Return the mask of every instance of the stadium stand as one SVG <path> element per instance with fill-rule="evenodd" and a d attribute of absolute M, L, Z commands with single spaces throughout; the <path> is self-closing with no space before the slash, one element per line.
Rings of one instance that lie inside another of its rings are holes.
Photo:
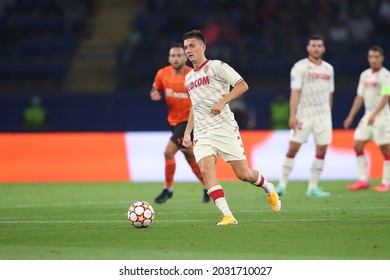
<path fill-rule="evenodd" d="M 208 56 L 212 58 L 217 57 L 233 65 L 255 87 L 263 88 L 286 87 L 288 83 L 285 77 L 289 75 L 291 64 L 299 58 L 305 55 L 304 46 L 307 35 L 311 33 L 320 33 L 326 37 L 328 51 L 325 58 L 333 63 L 338 77 L 337 83 L 343 88 L 350 87 L 350 79 L 366 67 L 365 54 L 368 45 L 377 43 L 383 46 L 386 52 L 390 51 L 388 26 L 390 21 L 386 11 L 390 8 L 389 0 L 355 0 L 333 1 L 310 0 L 297 2 L 289 0 L 246 1 L 242 0 L 219 1 L 203 0 L 191 2 L 191 10 L 183 0 L 149 0 L 147 1 L 135 1 L 131 7 L 136 10 L 127 13 L 135 13 L 135 17 L 129 24 L 127 33 L 122 31 L 123 42 L 117 53 L 117 91 L 132 90 L 135 85 L 141 90 L 149 85 L 155 70 L 166 63 L 165 52 L 172 41 L 180 41 L 183 33 L 194 28 L 202 29 L 206 33 L 208 40 Z M 16 71 L 10 75 L 2 75 L 1 80 L 22 87 L 24 82 L 34 78 L 19 64 L 22 59 L 33 60 L 37 57 L 42 57 L 46 68 L 52 68 L 53 57 L 62 56 L 63 69 L 68 69 L 80 41 L 88 35 L 89 22 L 95 2 L 107 2 L 105 6 L 120 3 L 96 0 L 3 0 L 0 9 L 0 36 L 2 43 L 0 47 L 0 63 L 9 71 Z M 59 71 L 65 75 L 56 79 L 65 80 L 68 71 Z M 50 80 L 50 75 L 45 75 L 42 80 Z M 111 44 L 110 40 L 101 44 Z M 60 60 L 55 59 L 56 66 Z M 107 14 L 112 18 L 115 14 Z"/>
<path fill-rule="evenodd" d="M 258 1 L 254 0 L 247 1 L 243 0 L 219 1 L 204 0 L 191 2 L 191 8 L 187 7 L 185 1 L 175 0 L 161 0 L 159 1 L 138 1 L 139 11 L 132 25 L 132 33 L 139 34 L 140 40 L 135 43 L 126 41 L 122 45 L 119 65 L 122 79 L 118 83 L 120 89 L 131 89 L 136 84 L 142 85 L 150 83 L 155 70 L 166 63 L 164 53 L 172 41 L 180 41 L 183 33 L 195 28 L 204 30 L 208 39 L 208 57 L 221 59 L 233 65 L 254 86 L 262 88 L 288 87 L 288 75 L 293 62 L 306 55 L 305 46 L 307 35 L 315 32 L 325 36 L 328 50 L 325 58 L 334 64 L 339 88 L 351 87 L 349 81 L 368 65 L 365 59 L 368 46 L 372 44 L 381 44 L 390 53 L 390 33 L 384 28 L 390 17 L 382 11 L 388 9 L 389 1 L 385 0 L 381 1 L 346 0 L 342 1 L 321 1 L 309 0 L 305 1 L 277 0 Z M 340 23 L 342 30 L 337 29 L 336 22 Z M 344 32 L 344 38 L 339 36 L 339 32 Z"/>
<path fill-rule="evenodd" d="M 92 0 L 9 0 L 4 2 L 0 16 L 0 38 L 2 43 L 0 47 L 0 64 L 2 69 L 0 80 L 2 88 L 8 91 L 33 90 L 49 85 L 55 85 L 57 90 L 61 90 L 59 86 L 64 82 L 69 64 L 80 39 L 86 36 L 86 31 L 88 27 L 88 12 L 87 7 L 90 7 Z"/>
<path fill-rule="evenodd" d="M 33 95 L 41 95 L 51 117 L 51 131 L 68 131 L 169 130 L 163 117 L 165 113 L 162 104 L 152 103 L 148 95 L 156 70 L 167 64 L 167 50 L 172 42 L 181 42 L 183 33 L 195 28 L 201 29 L 208 35 L 207 56 L 224 60 L 233 66 L 249 82 L 251 94 L 246 95 L 245 103 L 254 107 L 257 120 L 255 129 L 268 129 L 268 106 L 278 92 L 289 93 L 289 73 L 292 63 L 305 56 L 306 37 L 311 33 L 320 33 L 326 37 L 327 52 L 324 58 L 333 64 L 336 74 L 336 90 L 334 106 L 334 127 L 341 128 L 345 113 L 345 105 L 351 103 L 355 94 L 359 72 L 368 67 L 366 58 L 368 45 L 379 44 L 385 49 L 386 58 L 385 65 L 389 69 L 390 39 L 390 0 L 200 0 L 191 2 L 180 0 L 0 0 L 0 120 L 0 131 L 19 131 L 21 120 L 17 117 Z M 148 117 L 136 122 L 130 121 L 146 113 L 151 113 Z M 75 6 L 74 13 L 70 12 Z"/>

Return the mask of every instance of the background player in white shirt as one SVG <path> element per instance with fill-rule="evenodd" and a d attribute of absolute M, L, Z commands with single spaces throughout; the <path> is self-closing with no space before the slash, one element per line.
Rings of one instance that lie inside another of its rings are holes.
<path fill-rule="evenodd" d="M 308 57 L 297 62 L 291 69 L 291 86 L 289 127 L 291 128 L 291 133 L 288 151 L 283 163 L 282 174 L 276 190 L 279 195 L 283 195 L 285 193 L 289 175 L 293 169 L 294 159 L 302 144 L 307 140 L 309 133 L 313 133 L 316 145 L 316 155 L 311 170 L 311 177 L 306 191 L 307 196 L 323 197 L 331 195 L 318 187 L 319 179 L 323 169 L 325 156 L 327 147 L 331 142 L 332 136 L 332 121 L 331 110 L 334 88 L 334 68 L 328 63 L 323 61 L 322 57 L 325 52 L 325 47 L 323 38 L 318 35 L 312 35 L 309 39 L 306 49 L 308 53 Z"/>
<path fill-rule="evenodd" d="M 344 122 L 344 127 L 349 128 L 352 123 L 355 116 L 364 103 L 365 113 L 355 130 L 353 147 L 356 152 L 359 177 L 355 183 L 348 185 L 348 189 L 355 191 L 357 190 L 370 188 L 366 157 L 364 153 L 364 146 L 369 141 L 373 141 L 379 146 L 384 157 L 382 180 L 380 184 L 372 189 L 375 191 L 382 192 L 389 191 L 390 175 L 390 109 L 389 105 L 390 95 L 390 71 L 383 67 L 384 55 L 383 49 L 378 46 L 372 46 L 368 52 L 368 60 L 370 68 L 361 73 L 356 96 L 349 114 Z"/>
<path fill-rule="evenodd" d="M 272 209 L 276 212 L 280 211 L 281 203 L 273 185 L 264 178 L 258 170 L 249 169 L 238 126 L 228 103 L 245 93 L 248 89 L 248 85 L 236 71 L 224 62 L 217 60 L 209 60 L 205 57 L 206 41 L 204 34 L 197 29 L 184 34 L 183 38 L 186 55 L 195 68 L 186 75 L 186 86 L 191 97 L 192 107 L 186 130 L 184 134 L 183 145 L 187 147 L 193 146 L 195 157 L 198 163 L 210 196 L 224 216 L 218 225 L 225 225 L 238 224 L 230 209 L 224 195 L 224 191 L 216 176 L 216 162 L 218 154 L 225 162 L 229 162 L 233 170 L 239 179 L 250 183 L 265 190 Z M 190 134 L 194 129 L 194 139 L 192 146 Z M 230 92 L 230 86 L 234 87 Z"/>

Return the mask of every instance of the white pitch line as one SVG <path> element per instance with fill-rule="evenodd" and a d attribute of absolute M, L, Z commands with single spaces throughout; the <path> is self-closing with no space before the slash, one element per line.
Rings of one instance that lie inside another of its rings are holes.
<path fill-rule="evenodd" d="M 55 221 L 44 220 L 40 221 L 36 220 L 31 220 L 33 221 L 0 221 L 0 224 L 30 224 L 28 223 L 37 224 L 51 224 L 70 223 L 119 223 L 128 222 L 125 220 L 77 220 L 71 220 Z"/>
<path fill-rule="evenodd" d="M 388 218 L 376 218 L 372 219 L 368 218 L 367 219 L 363 218 L 342 219 L 334 218 L 312 218 L 304 219 L 306 218 L 296 219 L 270 219 L 248 220 L 238 220 L 241 222 L 263 223 L 276 222 L 325 222 L 338 221 L 349 222 L 353 221 L 360 222 L 389 221 L 390 217 Z M 122 220 L 65 220 L 61 221 L 57 220 L 49 221 L 51 220 L 45 220 L 37 221 L 39 220 L 25 221 L 27 220 L 21 221 L 0 221 L 0 224 L 52 224 L 75 223 L 127 223 L 126 219 Z M 153 221 L 156 223 L 185 223 L 192 222 L 194 223 L 210 221 L 211 220 L 167 220 L 163 219 L 161 220 Z"/>
<path fill-rule="evenodd" d="M 383 206 L 379 207 L 373 207 L 351 208 L 324 208 L 310 209 L 311 212 L 316 211 L 320 212 L 325 211 L 333 211 L 337 212 L 344 211 L 353 211 L 382 210 L 389 209 L 390 206 Z M 188 215 L 197 214 L 208 214 L 212 213 L 208 210 L 198 211 L 190 211 L 180 212 L 172 210 L 173 211 L 158 211 L 159 217 L 168 215 L 171 216 L 175 216 L 179 215 L 184 217 Z M 50 215 L 51 218 L 66 218 L 89 217 L 95 217 L 103 215 L 85 214 L 79 214 L 77 215 Z M 270 213 L 270 209 L 259 209 L 257 210 L 235 210 L 234 213 Z M 18 216 L 4 216 L 0 217 L 0 222 L 5 221 L 22 219 L 26 216 Z M 292 210 L 288 209 L 282 209 L 283 214 L 285 212 L 291 213 L 294 212 L 301 212 L 303 211 L 305 212 L 309 209 L 296 209 Z M 35 216 L 31 215 L 28 217 L 35 219 L 41 219 L 46 218 L 49 216 L 35 215 Z M 103 216 L 117 216 L 119 213 L 107 213 Z M 122 216 L 127 217 L 127 212 L 123 212 Z"/>
<path fill-rule="evenodd" d="M 85 206 L 106 205 L 129 204 L 129 201 L 111 201 L 99 202 L 85 201 L 78 203 L 63 203 L 41 204 L 31 204 L 9 205 L 0 205 L 0 209 L 17 209 L 30 208 L 53 207 L 64 207 Z M 292 212 L 309 211 L 307 210 L 314 211 L 344 211 L 351 210 L 358 211 L 373 210 L 377 210 L 390 209 L 390 205 L 382 205 L 380 206 L 361 207 L 345 208 L 341 207 L 329 208 L 297 209 L 282 209 L 283 212 Z M 234 210 L 234 212 L 240 213 L 254 213 L 269 212 L 269 210 L 261 209 L 255 209 L 251 210 Z M 189 214 L 196 213 L 210 213 L 210 211 L 197 211 L 185 211 Z M 170 211 L 159 211 L 159 213 L 163 214 L 167 213 L 171 214 L 177 212 L 174 210 Z"/>
<path fill-rule="evenodd" d="M 128 201 L 113 201 L 97 202 L 93 202 L 83 201 L 85 202 L 75 203 L 61 203 L 41 204 L 30 204 L 10 205 L 0 205 L 0 209 L 24 208 L 30 208 L 51 207 L 78 206 L 101 205 L 113 205 L 121 203 L 126 203 L 130 205 L 131 203 Z"/>

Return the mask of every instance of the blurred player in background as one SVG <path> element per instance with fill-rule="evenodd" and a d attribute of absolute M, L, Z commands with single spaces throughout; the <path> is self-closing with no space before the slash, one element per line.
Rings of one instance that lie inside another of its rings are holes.
<path fill-rule="evenodd" d="M 355 116 L 364 103 L 365 112 L 354 133 L 354 142 L 353 147 L 356 152 L 359 177 L 355 183 L 348 185 L 348 189 L 353 191 L 370 188 L 368 169 L 367 166 L 367 159 L 364 153 L 364 146 L 369 141 L 373 141 L 379 146 L 384 157 L 382 180 L 380 184 L 372 189 L 375 191 L 382 192 L 389 191 L 390 177 L 390 109 L 389 105 L 390 95 L 390 71 L 383 67 L 384 57 L 384 53 L 382 48 L 378 46 L 372 46 L 368 52 L 368 60 L 370 68 L 361 73 L 358 86 L 357 93 L 350 111 L 344 122 L 344 128 L 349 128 L 352 123 Z"/>
<path fill-rule="evenodd" d="M 245 93 L 248 89 L 248 85 L 236 71 L 224 62 L 217 60 L 209 60 L 205 57 L 206 41 L 204 34 L 197 29 L 184 34 L 183 38 L 186 55 L 193 64 L 194 69 L 186 75 L 186 86 L 189 92 L 192 103 L 189 120 L 184 134 L 183 145 L 188 147 L 193 146 L 195 156 L 205 180 L 208 193 L 224 216 L 218 225 L 228 225 L 237 224 L 237 221 L 233 215 L 225 198 L 224 191 L 216 176 L 216 162 L 218 154 L 225 162 L 229 162 L 236 175 L 240 180 L 248 182 L 265 190 L 272 209 L 276 212 L 280 211 L 281 203 L 273 185 L 262 176 L 258 170 L 249 169 L 238 126 L 233 114 L 229 107 L 229 102 Z M 194 140 L 191 141 L 191 133 L 194 129 Z M 230 86 L 234 87 L 230 92 Z"/>
<path fill-rule="evenodd" d="M 325 156 L 327 147 L 331 142 L 332 136 L 332 121 L 331 110 L 333 98 L 334 86 L 334 71 L 333 67 L 322 59 L 325 49 L 324 41 L 322 37 L 318 35 L 312 35 L 309 39 L 306 49 L 308 53 L 308 57 L 297 62 L 291 69 L 291 85 L 289 125 L 291 132 L 288 151 L 283 163 L 282 174 L 276 190 L 279 195 L 283 195 L 285 193 L 289 175 L 293 169 L 294 159 L 301 146 L 307 139 L 309 134 L 313 133 L 316 146 L 316 153 L 314 161 L 311 168 L 311 177 L 308 185 L 306 194 L 310 197 L 323 197 L 331 195 L 318 187 L 319 179 L 323 169 Z"/>
<path fill-rule="evenodd" d="M 175 155 L 179 149 L 182 151 L 193 172 L 204 186 L 205 184 L 201 173 L 195 159 L 192 149 L 182 146 L 182 142 L 185 129 L 187 125 L 191 105 L 191 101 L 184 83 L 185 75 L 193 69 L 186 65 L 187 58 L 184 51 L 182 44 L 171 44 L 168 60 L 170 65 L 163 68 L 159 69 L 155 77 L 152 89 L 150 93 L 152 101 L 160 101 L 162 98 L 161 92 L 164 91 L 164 96 L 168 109 L 168 121 L 171 127 L 172 135 L 166 146 L 164 153 L 165 161 L 165 185 L 162 192 L 155 199 L 155 203 L 163 203 L 173 196 L 173 183 L 176 166 Z M 210 199 L 207 193 L 207 189 L 203 186 L 203 202 L 207 203 Z"/>
<path fill-rule="evenodd" d="M 42 104 L 42 98 L 39 96 L 33 96 L 30 102 L 31 102 L 29 106 L 25 108 L 23 112 L 24 122 L 24 129 L 27 131 L 47 131 L 49 128 L 49 124 L 47 111 L 45 108 Z"/>

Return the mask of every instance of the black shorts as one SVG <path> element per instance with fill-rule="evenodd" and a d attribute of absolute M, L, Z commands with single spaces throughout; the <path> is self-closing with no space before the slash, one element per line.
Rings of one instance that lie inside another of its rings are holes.
<path fill-rule="evenodd" d="M 182 144 L 183 139 L 185 130 L 187 125 L 187 122 L 184 122 L 180 123 L 175 126 L 171 126 L 172 135 L 170 139 L 173 142 L 180 148 L 185 148 Z M 193 140 L 193 134 L 191 131 L 191 140 Z"/>

